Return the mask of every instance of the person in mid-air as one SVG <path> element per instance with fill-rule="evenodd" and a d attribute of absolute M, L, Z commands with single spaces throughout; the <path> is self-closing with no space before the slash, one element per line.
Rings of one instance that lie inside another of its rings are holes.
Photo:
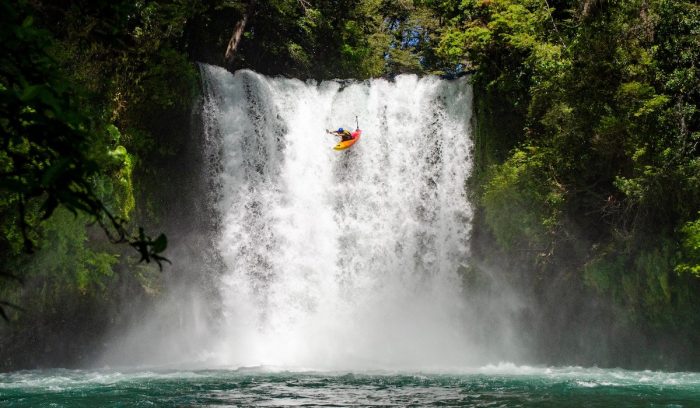
<path fill-rule="evenodd" d="M 342 141 L 352 140 L 354 138 L 353 137 L 350 131 L 341 127 L 337 131 L 333 131 L 327 130 L 325 131 L 330 134 L 334 134 L 340 136 Z"/>

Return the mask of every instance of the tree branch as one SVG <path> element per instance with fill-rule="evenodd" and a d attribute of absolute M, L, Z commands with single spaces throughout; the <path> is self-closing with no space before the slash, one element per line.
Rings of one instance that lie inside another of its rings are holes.
<path fill-rule="evenodd" d="M 256 0 L 250 0 L 243 16 L 235 25 L 225 53 L 224 60 L 227 65 L 231 65 L 235 56 L 236 51 L 240 43 L 242 36 L 245 31 L 246 26 L 247 22 L 255 7 Z"/>

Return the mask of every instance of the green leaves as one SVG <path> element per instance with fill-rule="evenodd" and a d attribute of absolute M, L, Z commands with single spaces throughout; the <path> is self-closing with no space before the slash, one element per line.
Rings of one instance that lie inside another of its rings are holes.
<path fill-rule="evenodd" d="M 690 221 L 683 225 L 680 232 L 682 237 L 681 246 L 684 257 L 684 261 L 678 264 L 675 269 L 677 273 L 686 273 L 691 274 L 700 279 L 700 213 L 698 213 L 699 218 L 693 221 Z"/>
<path fill-rule="evenodd" d="M 163 262 L 171 263 L 168 259 L 164 258 L 161 254 L 167 247 L 167 239 L 165 235 L 161 234 L 154 240 L 145 235 L 143 228 L 139 228 L 138 236 L 131 240 L 129 244 L 141 254 L 141 258 L 139 262 L 143 261 L 148 262 L 154 261 L 162 271 Z"/>
<path fill-rule="evenodd" d="M 165 259 L 157 255 L 164 251 L 167 242 L 162 239 L 154 241 L 131 236 L 123 217 L 115 217 L 95 192 L 93 180 L 104 175 L 110 156 L 118 161 L 119 166 L 126 169 L 123 181 L 130 184 L 131 165 L 128 153 L 121 145 L 110 151 L 107 144 L 119 142 L 121 136 L 119 130 L 113 125 L 107 127 L 105 133 L 102 126 L 90 117 L 90 110 L 82 105 L 84 96 L 76 89 L 70 90 L 66 85 L 69 81 L 62 72 L 57 62 L 49 56 L 47 45 L 51 43 L 50 34 L 33 26 L 31 17 L 21 18 L 21 12 L 26 12 L 26 6 L 21 2 L 17 9 L 3 3 L 1 42 L 7 51 L 0 54 L 0 123 L 4 132 L 0 179 L 0 192 L 10 199 L 0 204 L 0 215 L 15 211 L 20 215 L 14 219 L 21 233 L 24 246 L 29 252 L 34 249 L 33 231 L 39 228 L 41 221 L 49 219 L 61 205 L 74 214 L 85 213 L 100 224 L 113 242 L 129 242 L 136 248 L 143 251 L 142 258 L 147 261 L 153 259 L 159 262 Z M 129 196 L 124 195 L 129 208 Z M 11 239 L 4 235 L 3 240 Z"/>
<path fill-rule="evenodd" d="M 530 251 L 546 256 L 551 247 L 552 231 L 558 227 L 561 207 L 564 202 L 564 190 L 553 179 L 546 166 L 548 160 L 547 153 L 535 148 L 518 149 L 504 164 L 493 167 L 491 177 L 485 189 L 481 202 L 485 207 L 487 223 L 494 233 L 499 244 L 508 249 Z"/>
<path fill-rule="evenodd" d="M 547 277 L 542 282 L 565 280 L 571 285 L 586 285 L 596 290 L 601 299 L 619 308 L 621 314 L 647 327 L 679 328 L 687 321 L 683 333 L 696 333 L 700 327 L 698 285 L 697 210 L 700 204 L 700 49 L 697 45 L 700 31 L 700 8 L 692 1 L 665 0 L 602 2 L 559 2 L 499 0 L 455 2 L 432 2 L 442 21 L 437 55 L 448 63 L 473 69 L 476 100 L 476 174 L 484 189 L 479 201 L 494 247 L 487 254 L 508 254 L 507 259 L 525 260 L 534 266 L 526 270 Z M 547 285 L 526 280 L 522 282 L 535 288 Z"/>

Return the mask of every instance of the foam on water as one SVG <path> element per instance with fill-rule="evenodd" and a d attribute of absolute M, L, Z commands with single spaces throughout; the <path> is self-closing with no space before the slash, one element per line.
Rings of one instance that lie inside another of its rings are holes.
<path fill-rule="evenodd" d="M 254 370 L 226 370 L 155 372 L 129 372 L 56 370 L 0 374 L 0 407 L 64 407 L 186 406 L 190 407 L 239 406 L 450 406 L 479 407 L 489 406 L 548 407 L 586 406 L 591 407 L 696 407 L 700 397 L 700 376 L 692 373 L 654 373 L 652 382 L 629 381 L 625 384 L 608 384 L 606 378 L 613 374 L 637 379 L 650 373 L 616 370 L 583 369 L 578 367 L 553 368 L 508 366 L 516 371 L 530 374 L 487 374 L 476 371 L 471 374 L 453 374 L 356 372 L 296 373 L 286 371 L 276 372 L 261 368 Z M 668 385 L 664 382 L 669 378 L 678 379 L 678 384 Z"/>
<path fill-rule="evenodd" d="M 591 388 L 600 386 L 623 387 L 645 386 L 700 390 L 700 373 L 690 372 L 636 371 L 620 369 L 613 369 L 574 367 L 521 366 L 510 363 L 501 363 L 496 365 L 468 368 L 457 371 L 432 370 L 415 372 L 378 370 L 366 371 L 320 371 L 291 372 L 285 369 L 266 366 L 243 368 L 235 370 L 198 370 L 192 371 L 170 370 L 165 371 L 151 370 L 76 370 L 60 369 L 23 371 L 7 373 L 0 373 L 0 389 L 42 389 L 56 391 L 61 391 L 96 385 L 107 386 L 123 383 L 146 383 L 154 381 L 195 382 L 202 380 L 207 380 L 246 377 L 253 377 L 263 379 L 267 377 L 311 377 L 334 378 L 349 376 L 379 378 L 387 378 L 404 377 L 431 382 L 446 378 L 464 379 L 468 381 L 477 382 L 481 379 L 499 379 L 516 382 L 520 379 L 550 384 L 565 383 L 573 387 Z"/>

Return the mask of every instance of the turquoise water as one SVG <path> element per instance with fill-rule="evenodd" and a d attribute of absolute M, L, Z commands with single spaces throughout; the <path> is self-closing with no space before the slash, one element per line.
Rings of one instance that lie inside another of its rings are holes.
<path fill-rule="evenodd" d="M 660 372 L 570 368 L 538 368 L 501 365 L 457 373 L 329 373 L 276 371 L 267 369 L 175 371 L 96 371 L 74 370 L 29 371 L 0 374 L 0 407 L 217 407 L 248 406 L 429 406 L 502 407 L 700 407 L 700 373 L 664 373 Z"/>

